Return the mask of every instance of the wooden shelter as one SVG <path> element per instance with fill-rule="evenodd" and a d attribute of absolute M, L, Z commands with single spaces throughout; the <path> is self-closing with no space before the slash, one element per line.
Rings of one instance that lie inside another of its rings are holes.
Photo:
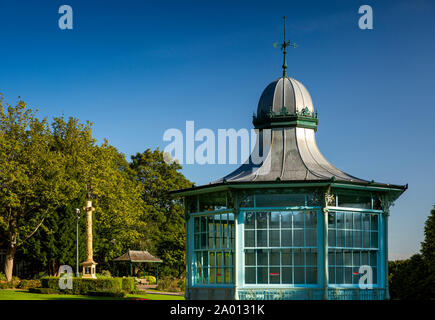
<path fill-rule="evenodd" d="M 133 276 L 133 263 L 156 263 L 156 279 L 158 284 L 158 263 L 164 262 L 160 259 L 152 255 L 147 251 L 128 250 L 128 251 L 119 257 L 116 258 L 111 261 L 116 262 L 126 262 L 130 264 L 130 276 Z"/>

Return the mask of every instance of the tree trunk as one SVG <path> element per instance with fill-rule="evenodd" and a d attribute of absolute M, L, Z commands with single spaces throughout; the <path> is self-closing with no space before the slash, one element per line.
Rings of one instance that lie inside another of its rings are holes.
<path fill-rule="evenodd" d="M 16 247 L 11 244 L 9 244 L 7 249 L 6 258 L 4 269 L 5 275 L 8 282 L 12 281 L 13 272 L 14 258 L 16 250 Z"/>

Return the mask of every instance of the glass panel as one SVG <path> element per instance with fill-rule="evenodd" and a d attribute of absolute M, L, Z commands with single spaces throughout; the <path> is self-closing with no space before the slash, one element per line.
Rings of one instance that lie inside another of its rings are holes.
<path fill-rule="evenodd" d="M 254 229 L 255 227 L 255 213 L 253 212 L 247 212 L 245 215 L 245 219 L 244 228 L 247 229 Z"/>
<path fill-rule="evenodd" d="M 280 213 L 278 212 L 271 212 L 270 217 L 270 221 L 269 228 L 279 228 L 280 226 Z"/>
<path fill-rule="evenodd" d="M 285 247 L 289 247 L 292 246 L 292 231 L 290 230 L 281 230 L 281 246 Z"/>
<path fill-rule="evenodd" d="M 306 254 L 306 265 L 309 266 L 317 266 L 317 252 L 312 251 L 314 252 L 307 251 Z"/>
<path fill-rule="evenodd" d="M 371 248 L 377 248 L 378 246 L 378 232 L 371 232 Z"/>
<path fill-rule="evenodd" d="M 363 229 L 366 230 L 370 230 L 370 214 L 363 214 Z"/>
<path fill-rule="evenodd" d="M 245 247 L 255 247 L 255 231 L 253 230 L 246 230 L 245 233 Z"/>
<path fill-rule="evenodd" d="M 345 231 L 343 230 L 337 230 L 337 247 L 344 247 L 345 245 L 344 241 Z"/>
<path fill-rule="evenodd" d="M 371 207 L 371 196 L 369 195 L 353 195 L 339 194 L 338 197 L 338 206 L 340 207 L 361 208 L 366 209 L 370 209 Z"/>
<path fill-rule="evenodd" d="M 295 267 L 294 270 L 294 284 L 305 284 L 305 275 L 304 268 L 302 267 Z"/>
<path fill-rule="evenodd" d="M 196 233 L 200 232 L 200 228 L 199 217 L 195 217 L 194 220 L 194 232 Z"/>
<path fill-rule="evenodd" d="M 337 212 L 336 215 L 337 224 L 337 228 L 342 229 L 344 229 L 344 216 L 342 212 Z"/>
<path fill-rule="evenodd" d="M 306 213 L 305 218 L 305 227 L 308 228 L 315 228 L 317 225 L 317 213 L 314 211 L 310 211 Z"/>
<path fill-rule="evenodd" d="M 377 266 L 377 252 L 371 251 L 370 254 L 370 266 L 375 267 Z"/>
<path fill-rule="evenodd" d="M 260 194 L 256 196 L 256 207 L 280 207 L 301 206 L 305 206 L 305 194 Z"/>
<path fill-rule="evenodd" d="M 362 251 L 361 254 L 361 265 L 368 265 L 369 261 L 368 263 L 368 252 L 366 251 Z"/>
<path fill-rule="evenodd" d="M 344 253 L 344 265 L 347 266 L 352 266 L 352 252 L 347 250 L 345 250 Z"/>
<path fill-rule="evenodd" d="M 254 284 L 257 282 L 255 281 L 256 277 L 255 272 L 256 268 L 254 267 L 245 267 L 245 283 L 250 284 Z"/>
<path fill-rule="evenodd" d="M 344 282 L 346 284 L 352 284 L 352 280 L 353 276 L 352 271 L 352 267 L 345 267 L 344 270 L 345 274 L 344 275 L 344 279 L 345 277 Z"/>
<path fill-rule="evenodd" d="M 257 212 L 256 215 L 256 220 L 257 224 L 256 228 L 259 229 L 266 229 L 267 227 L 267 219 L 268 213 L 264 212 Z"/>
<path fill-rule="evenodd" d="M 257 247 L 267 247 L 267 230 L 257 230 Z"/>
<path fill-rule="evenodd" d="M 242 196 L 240 202 L 240 207 L 250 207 L 250 208 L 254 207 L 254 199 L 253 195 L 249 195 L 247 196 Z"/>
<path fill-rule="evenodd" d="M 329 228 L 335 228 L 337 227 L 336 222 L 336 214 L 335 212 L 331 212 L 329 213 L 328 214 L 328 222 Z"/>
<path fill-rule="evenodd" d="M 353 241 L 352 236 L 353 232 L 351 231 L 345 231 L 346 240 L 345 242 L 345 246 L 348 247 L 352 247 L 353 245 Z"/>
<path fill-rule="evenodd" d="M 220 192 L 218 193 L 214 193 L 205 195 L 201 195 L 199 198 L 200 208 L 200 212 L 217 210 L 226 208 L 226 193 L 224 192 Z"/>
<path fill-rule="evenodd" d="M 281 215 L 281 228 L 292 228 L 292 213 L 290 212 L 282 212 Z"/>
<path fill-rule="evenodd" d="M 292 255 L 291 250 L 287 249 L 283 249 L 282 252 L 282 265 L 292 265 Z"/>
<path fill-rule="evenodd" d="M 353 254 L 353 265 L 356 266 L 360 266 L 361 262 L 360 264 L 360 251 L 354 251 Z"/>
<path fill-rule="evenodd" d="M 280 267 L 270 267 L 270 274 L 269 272 L 270 279 L 270 283 L 273 284 L 279 284 L 281 279 L 280 274 Z"/>
<path fill-rule="evenodd" d="M 301 212 L 296 211 L 293 216 L 293 227 L 296 228 L 304 228 L 304 213 L 303 211 Z"/>
<path fill-rule="evenodd" d="M 317 245 L 317 233 L 316 229 L 306 229 L 306 246 L 311 247 L 316 247 Z"/>
<path fill-rule="evenodd" d="M 270 230 L 269 233 L 269 246 L 274 247 L 279 247 L 280 245 L 280 231 L 278 230 Z"/>
<path fill-rule="evenodd" d="M 257 266 L 262 265 L 267 266 L 268 264 L 268 252 L 267 250 L 259 249 L 261 250 L 257 250 Z"/>
<path fill-rule="evenodd" d="M 313 284 L 317 283 L 317 268 L 309 267 L 307 268 L 306 269 L 306 283 L 309 284 Z"/>
<path fill-rule="evenodd" d="M 296 250 L 294 253 L 294 265 L 297 266 L 303 266 L 305 263 L 304 256 L 304 252 L 299 250 Z"/>
<path fill-rule="evenodd" d="M 193 213 L 197 212 L 198 207 L 197 206 L 197 198 L 195 197 L 191 197 L 187 198 L 188 211 L 189 213 Z"/>
<path fill-rule="evenodd" d="M 343 251 L 341 250 L 337 250 L 336 253 L 336 265 L 343 265 Z"/>
<path fill-rule="evenodd" d="M 353 224 L 352 213 L 345 213 L 345 229 L 353 229 Z"/>
<path fill-rule="evenodd" d="M 251 266 L 255 265 L 255 251 L 253 250 L 246 250 L 245 253 L 245 265 Z"/>
<path fill-rule="evenodd" d="M 270 253 L 270 265 L 273 266 L 279 266 L 280 264 L 280 250 L 271 250 Z"/>
<path fill-rule="evenodd" d="M 378 215 L 371 215 L 371 230 L 377 231 L 378 229 Z"/>
<path fill-rule="evenodd" d="M 294 230 L 294 246 L 297 247 L 303 247 L 304 245 L 304 230 Z"/>
<path fill-rule="evenodd" d="M 201 247 L 202 249 L 206 249 L 207 247 L 207 243 L 208 237 L 207 239 L 208 234 L 206 233 L 201 233 L 200 235 L 201 243 Z"/>
<path fill-rule="evenodd" d="M 354 213 L 353 217 L 354 223 L 354 228 L 358 230 L 361 230 L 362 228 L 362 215 L 359 213 Z"/>
<path fill-rule="evenodd" d="M 334 247 L 336 246 L 336 234 L 335 230 L 329 230 L 328 233 L 328 245 Z"/>
<path fill-rule="evenodd" d="M 258 267 L 257 270 L 257 283 L 260 284 L 267 284 L 268 282 L 268 267 Z"/>
<path fill-rule="evenodd" d="M 336 267 L 336 284 L 343 284 L 344 282 L 343 283 L 344 277 L 343 279 L 344 274 L 343 271 L 343 267 Z"/>
<path fill-rule="evenodd" d="M 292 268 L 290 267 L 282 267 L 282 283 L 285 284 L 292 284 L 293 282 L 292 272 Z"/>
<path fill-rule="evenodd" d="M 329 265 L 333 265 L 337 264 L 335 262 L 335 252 L 331 251 L 328 254 L 328 263 Z"/>
<path fill-rule="evenodd" d="M 335 282 L 335 268 L 333 267 L 329 267 L 329 283 L 330 283 L 334 284 Z"/>
<path fill-rule="evenodd" d="M 354 247 L 358 248 L 362 247 L 362 232 L 360 231 L 354 231 Z"/>
<path fill-rule="evenodd" d="M 369 248 L 370 246 L 370 231 L 364 231 L 363 234 L 363 247 L 365 248 Z"/>

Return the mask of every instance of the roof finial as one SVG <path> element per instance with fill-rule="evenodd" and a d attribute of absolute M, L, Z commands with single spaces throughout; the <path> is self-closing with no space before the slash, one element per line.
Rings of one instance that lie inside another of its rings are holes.
<path fill-rule="evenodd" d="M 283 77 L 286 77 L 287 75 L 287 67 L 286 56 L 287 52 L 286 49 L 287 47 L 291 47 L 295 48 L 298 46 L 294 43 L 289 42 L 291 41 L 286 41 L 286 16 L 283 17 L 284 21 L 284 40 L 282 44 L 281 45 L 281 49 L 283 52 L 283 66 L 282 64 L 283 72 Z"/>

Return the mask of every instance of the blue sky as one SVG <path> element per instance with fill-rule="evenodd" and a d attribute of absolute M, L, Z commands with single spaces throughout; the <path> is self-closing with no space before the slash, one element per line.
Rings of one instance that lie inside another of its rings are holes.
<path fill-rule="evenodd" d="M 255 110 L 262 90 L 281 74 L 282 55 L 272 44 L 282 39 L 282 15 L 288 15 L 288 37 L 300 46 L 291 50 L 288 55 L 289 75 L 302 82 L 310 92 L 320 120 L 317 135 L 319 148 L 328 160 L 344 171 L 361 178 L 396 184 L 409 184 L 409 188 L 392 208 L 390 219 L 390 257 L 405 257 L 418 251 L 423 237 L 424 222 L 435 201 L 435 170 L 433 81 L 435 48 L 435 4 L 431 1 L 239 1 L 132 1 L 18 1 L 0 0 L 0 90 L 11 104 L 20 96 L 33 108 L 38 108 L 41 116 L 53 117 L 63 114 L 94 122 L 94 134 L 100 142 L 105 137 L 128 157 L 147 148 L 164 148 L 163 133 L 168 128 L 184 129 L 186 120 L 194 120 L 196 128 L 251 128 L 252 114 Z M 198 184 L 207 183 L 232 171 L 236 165 L 184 165 L 183 173 Z M 72 5 L 74 16 L 74 30 L 59 30 L 58 25 L 58 7 L 64 4 Z M 358 7 L 364 4 L 372 5 L 374 15 L 374 30 L 358 29 Z"/>

